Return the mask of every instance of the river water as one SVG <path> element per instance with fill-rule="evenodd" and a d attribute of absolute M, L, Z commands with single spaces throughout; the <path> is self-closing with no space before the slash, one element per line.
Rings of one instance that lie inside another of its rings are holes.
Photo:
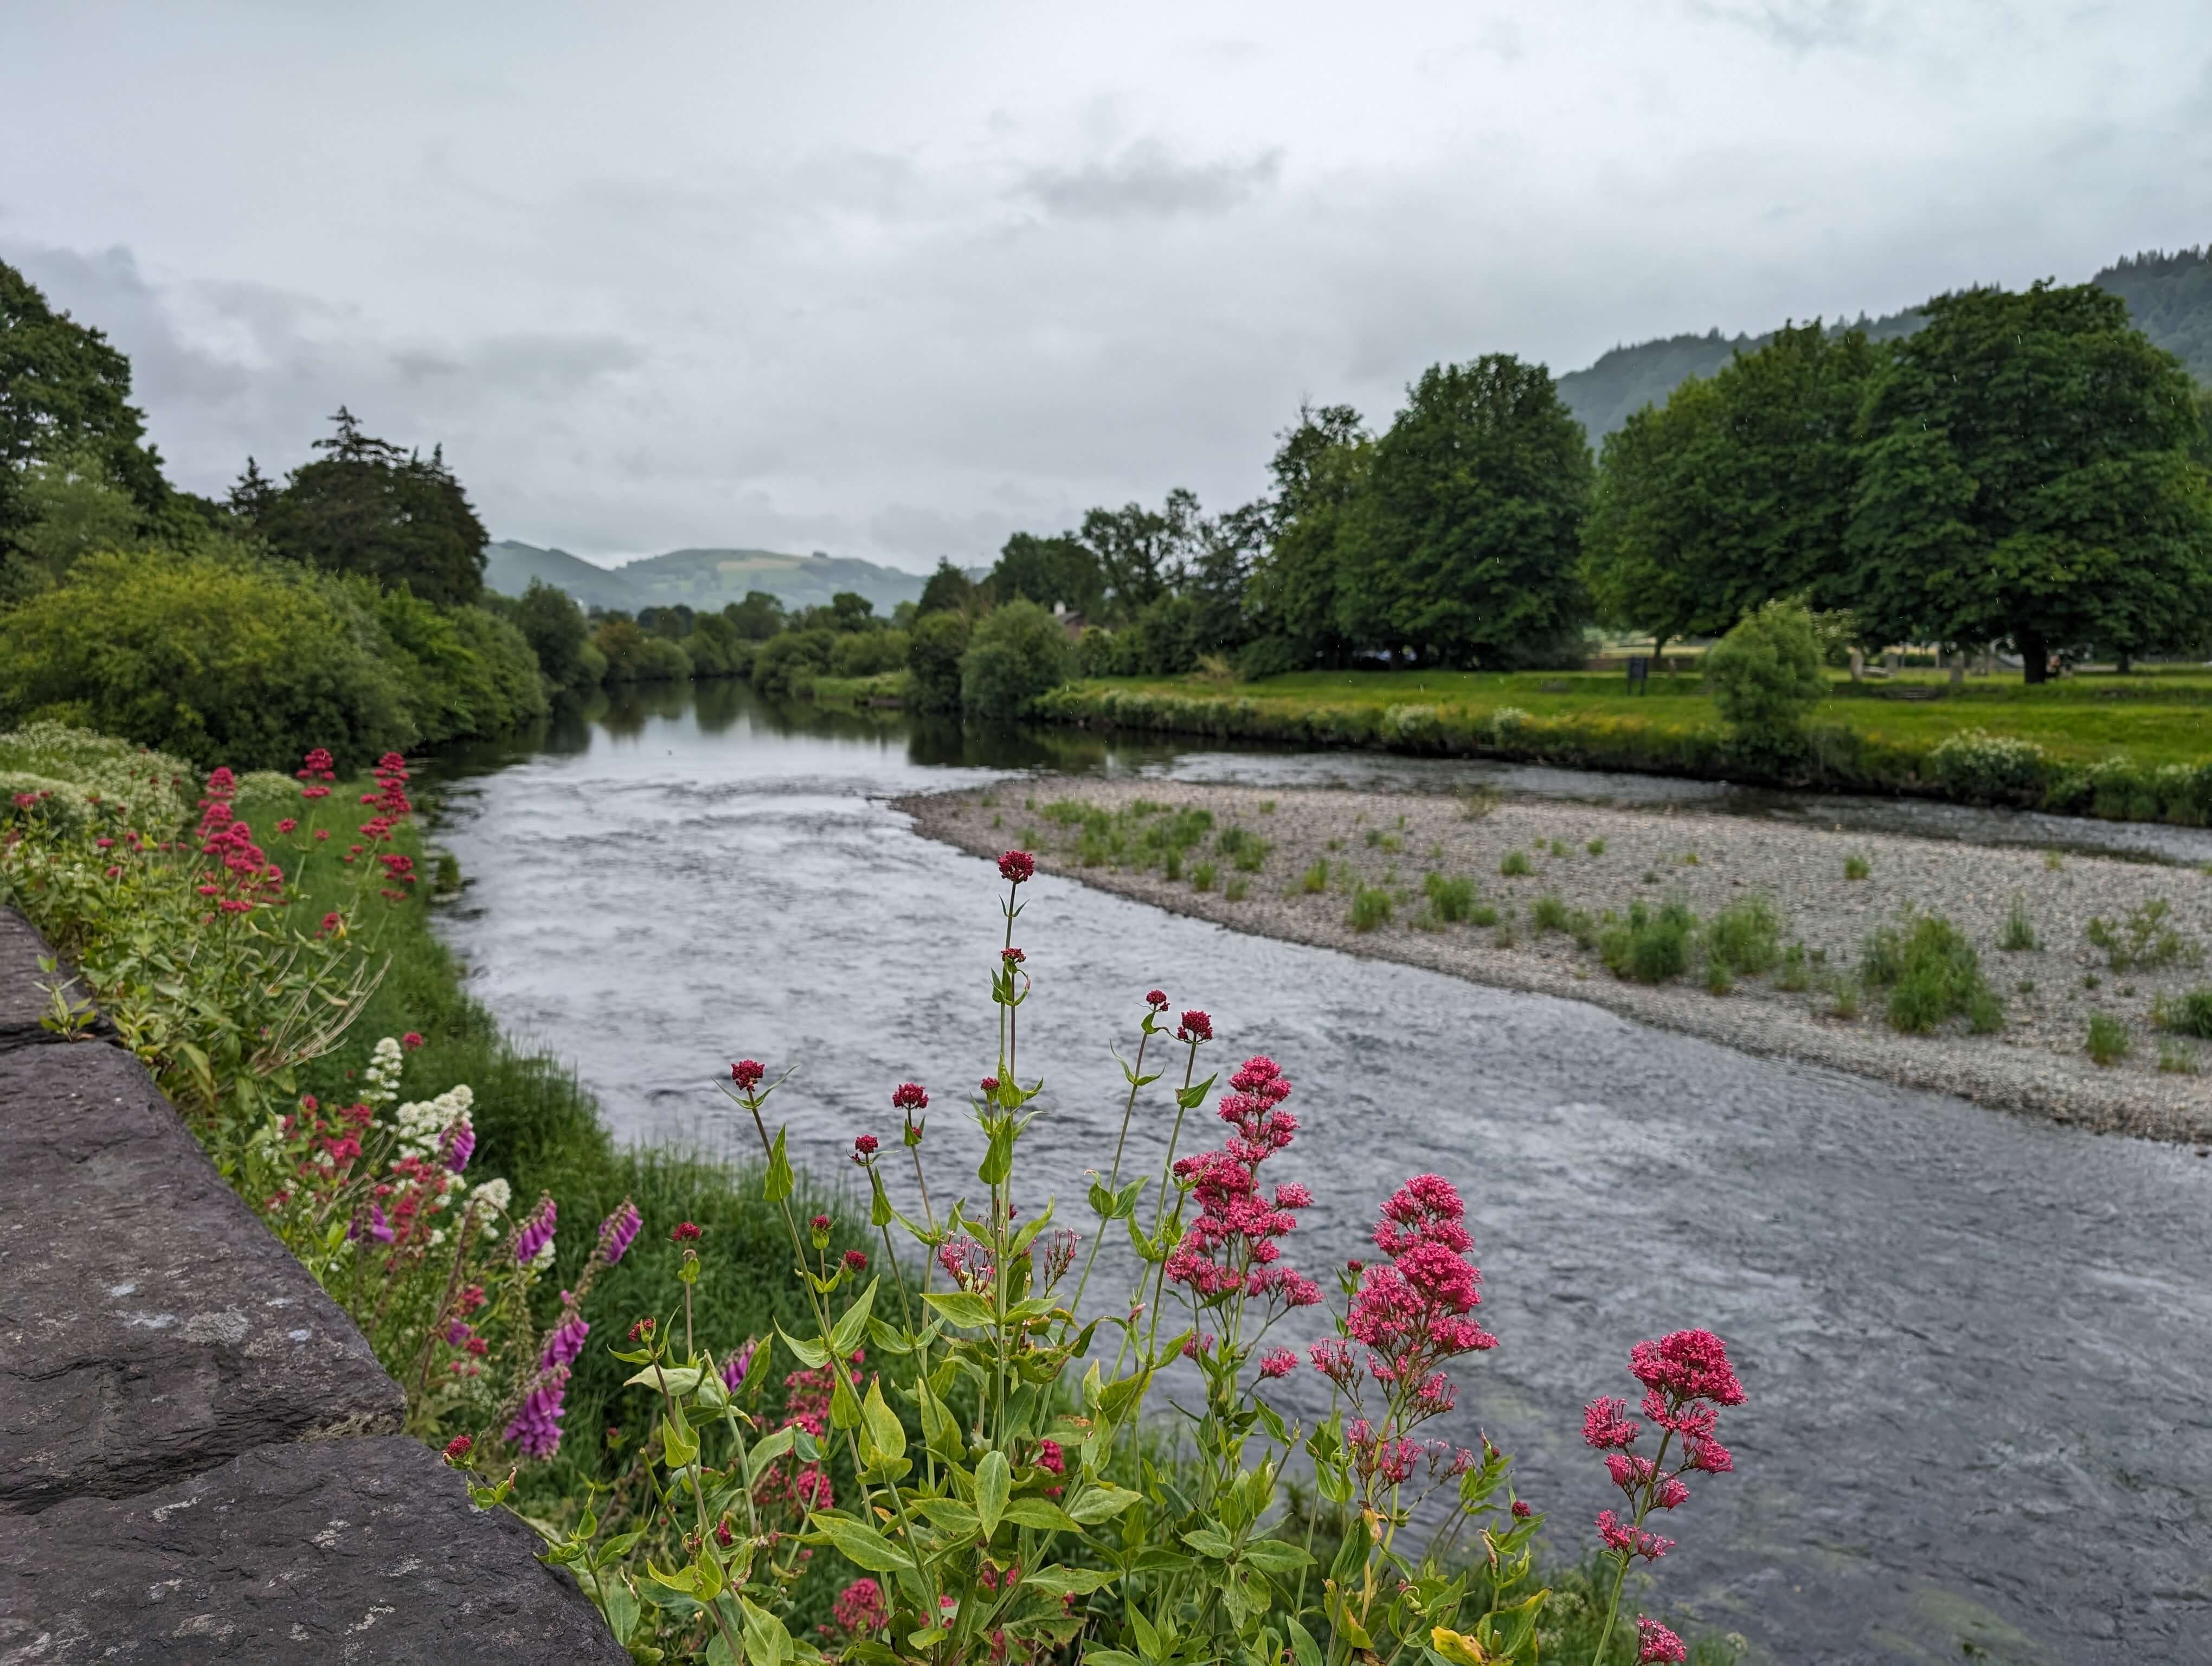
<path fill-rule="evenodd" d="M 1649 1029 L 1577 1002 L 1488 989 L 1425 970 L 1250 937 L 1048 877 L 1030 885 L 1018 932 L 1036 987 L 1024 1013 L 1023 1063 L 1049 1087 L 1021 1158 L 1026 1201 L 1081 1225 L 1085 1170 L 1110 1155 L 1121 1098 L 1109 1043 L 1129 1044 L 1147 988 L 1213 1013 L 1218 1064 L 1267 1051 L 1293 1077 L 1303 1133 L 1275 1165 L 1316 1192 L 1289 1258 L 1316 1274 L 1361 1250 L 1378 1201 L 1410 1172 L 1440 1171 L 1468 1195 L 1497 1350 L 1468 1365 L 1449 1433 L 1516 1452 L 1522 1493 L 1549 1513 L 1553 1549 L 1574 1554 L 1613 1496 L 1578 1432 L 1585 1400 L 1636 1391 L 1625 1356 L 1639 1337 L 1701 1324 L 1725 1336 L 1751 1398 L 1723 1419 L 1736 1473 L 1705 1482 L 1674 1517 L 1652 1605 L 1748 1639 L 1756 1661 L 2212 1661 L 2212 1165 L 2185 1149 L 2096 1136 Z M 981 1154 L 957 1097 L 994 1055 L 988 976 L 1001 928 L 990 865 L 917 836 L 887 799 L 1045 767 L 1214 778 L 1438 784 L 1430 767 L 1398 761 L 1220 752 L 1056 734 L 972 737 L 863 718 L 772 711 L 733 685 L 703 685 L 441 764 L 442 838 L 470 880 L 444 922 L 478 996 L 510 1031 L 572 1060 L 622 1135 L 743 1154 L 712 1080 L 742 1053 L 799 1070 L 780 1099 L 797 1159 L 835 1177 L 855 1133 L 894 1134 L 889 1088 L 913 1077 L 938 1092 L 927 1145 L 942 1203 Z M 1522 778 L 1521 789 L 1691 799 L 1683 783 Z M 1157 1172 L 1172 1110 L 1139 1110 L 1131 1151 Z M 1709 806 L 1838 819 L 1849 806 L 1711 802 Z"/>

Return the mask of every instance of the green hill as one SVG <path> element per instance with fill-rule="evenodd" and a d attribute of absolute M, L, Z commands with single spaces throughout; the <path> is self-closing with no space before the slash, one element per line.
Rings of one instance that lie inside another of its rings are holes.
<path fill-rule="evenodd" d="M 521 595 L 534 577 L 566 591 L 585 605 L 630 611 L 683 603 L 700 611 L 714 611 L 756 589 L 775 595 L 792 609 L 825 605 L 839 592 L 854 591 L 869 599 L 879 614 L 887 615 L 899 601 L 919 599 L 924 577 L 857 558 L 796 555 L 745 549 L 684 549 L 632 562 L 615 569 L 604 569 L 563 551 L 506 540 L 489 546 L 485 585 L 501 594 Z"/>
<path fill-rule="evenodd" d="M 1702 336 L 1686 334 L 1614 348 L 1587 368 L 1559 377 L 1560 397 L 1583 424 L 1594 445 L 1646 403 L 1660 403 L 1684 380 L 1711 374 L 1728 362 L 1735 350 L 1754 350 L 1770 338 L 1767 334 L 1724 337 L 1716 329 Z M 2127 257 L 2097 274 L 2091 281 L 2124 299 L 2138 327 L 2155 343 L 2179 356 L 2199 380 L 2212 384 L 2212 246 Z M 1909 310 L 1870 319 L 1863 315 L 1854 324 L 1878 341 L 1907 334 L 1918 326 L 1920 313 Z"/>

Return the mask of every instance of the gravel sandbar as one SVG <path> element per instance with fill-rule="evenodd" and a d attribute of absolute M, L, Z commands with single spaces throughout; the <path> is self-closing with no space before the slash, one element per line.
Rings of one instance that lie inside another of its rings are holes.
<path fill-rule="evenodd" d="M 1468 801 L 1435 795 L 1048 778 L 897 801 L 924 834 L 980 854 L 1030 848 L 1043 870 L 1243 931 L 1417 964 L 1486 984 L 1588 1000 L 1629 1017 L 1763 1055 L 1799 1059 L 2102 1131 L 2212 1144 L 2212 1077 L 2160 1068 L 2186 1059 L 2212 1071 L 2212 1047 L 2154 1031 L 2153 1001 L 2210 982 L 2200 951 L 2212 938 L 2212 878 L 2194 870 L 2071 854 L 1820 829 L 1717 815 L 1508 800 L 1471 815 Z M 1617 979 L 1565 933 L 1535 929 L 1532 904 L 1547 896 L 1590 916 L 1679 897 L 1703 919 L 1747 895 L 1764 893 L 1781 912 L 1784 940 L 1804 944 L 1814 988 L 1782 990 L 1771 973 L 1716 996 L 1698 978 L 1649 987 Z M 1857 1017 L 1838 1016 L 1836 989 L 1854 977 L 1869 933 L 1918 912 L 1944 915 L 1968 933 L 2007 1012 L 2001 1033 L 1975 1037 L 1960 1019 L 1929 1035 L 1900 1035 L 1885 1022 L 1882 991 L 1865 991 Z M 1158 866 L 1080 863 L 1080 828 L 1047 813 L 1065 800 L 1115 812 L 1138 800 L 1212 812 L 1212 835 L 1182 857 L 1182 878 L 1170 881 Z M 2094 916 L 2112 922 L 2161 899 L 2184 952 L 2172 964 L 2116 970 L 2086 937 Z M 1435 924 L 1422 896 L 1425 874 L 1471 877 L 1499 925 Z M 2101 1012 L 2128 1026 L 2131 1052 L 2100 1067 L 2084 1051 L 2088 1018 Z M 1240 874 L 1213 845 L 1229 827 L 1243 827 L 1268 846 L 1260 871 Z M 1358 885 L 1392 892 L 1391 920 L 1368 932 L 1352 928 L 1347 896 Z M 1998 945 L 2017 899 L 2040 946 L 2011 952 Z M 1302 878 L 1319 861 L 1329 866 L 1326 890 L 1308 891 Z M 1501 873 L 1510 851 L 1532 869 L 1522 878 Z M 1194 870 L 1210 861 L 1212 888 L 1194 889 Z M 1866 879 L 1845 879 L 1851 857 L 1866 862 Z"/>

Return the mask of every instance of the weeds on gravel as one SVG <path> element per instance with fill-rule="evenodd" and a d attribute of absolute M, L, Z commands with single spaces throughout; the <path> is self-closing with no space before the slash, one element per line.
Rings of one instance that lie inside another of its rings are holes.
<path fill-rule="evenodd" d="M 1485 819 L 1493 813 L 1502 801 L 1503 794 L 1497 787 L 1486 784 L 1480 784 L 1462 789 L 1457 795 L 1462 819 L 1474 821 Z"/>
<path fill-rule="evenodd" d="M 1500 920 L 1500 912 L 1495 906 L 1486 903 L 1478 903 L 1468 912 L 1468 923 L 1482 928 L 1497 926 Z"/>
<path fill-rule="evenodd" d="M 1556 858 L 1564 858 L 1571 854 L 1569 846 L 1564 840 L 1554 838 L 1550 842 L 1549 849 L 1551 854 Z"/>
<path fill-rule="evenodd" d="M 1587 853 L 1592 856 L 1601 856 L 1606 851 L 1606 841 L 1601 838 L 1590 840 L 1585 847 Z"/>
<path fill-rule="evenodd" d="M 1499 872 L 1504 877 L 1526 877 L 1533 873 L 1533 866 L 1526 853 L 1518 849 L 1507 851 L 1501 860 Z"/>
<path fill-rule="evenodd" d="M 1217 876 L 1216 866 L 1210 862 L 1198 864 L 1192 871 L 1191 882 L 1194 891 L 1202 892 L 1212 890 Z"/>
<path fill-rule="evenodd" d="M 1215 841 L 1215 848 L 1219 854 L 1229 859 L 1238 871 L 1245 873 L 1261 873 L 1271 848 L 1270 844 L 1243 828 L 1232 826 L 1218 835 Z"/>
<path fill-rule="evenodd" d="M 2063 866 L 2063 860 L 2060 852 L 2051 849 L 2044 854 L 2043 864 L 2045 870 L 2054 872 L 2060 871 Z"/>
<path fill-rule="evenodd" d="M 1319 894 L 1328 891 L 1330 878 L 1329 865 L 1326 858 L 1317 860 L 1303 873 L 1300 880 L 1300 890 L 1306 894 Z"/>
<path fill-rule="evenodd" d="M 1860 985 L 1848 980 L 1838 980 L 1832 988 L 1832 1014 L 1837 1018 L 1848 1020 L 1855 1019 L 1859 1016 L 1861 1003 Z"/>
<path fill-rule="evenodd" d="M 1244 901 L 1249 891 L 1249 881 L 1242 876 L 1231 878 L 1224 888 L 1224 894 L 1225 900 L 1233 903 Z"/>
<path fill-rule="evenodd" d="M 2008 952 L 2028 952 L 2037 951 L 2040 946 L 2037 933 L 2028 915 L 2024 898 L 2016 895 L 2012 900 L 1999 939 L 1999 948 Z"/>
<path fill-rule="evenodd" d="M 1688 967 L 1692 939 L 1697 926 L 1696 917 L 1683 902 L 1673 899 L 1655 910 L 1640 899 L 1632 903 L 1627 918 L 1601 933 L 1598 948 L 1605 964 L 1616 976 L 1650 985 L 1680 977 Z"/>
<path fill-rule="evenodd" d="M 1438 921 L 1448 923 L 1467 922 L 1475 909 L 1475 892 L 1473 880 L 1466 876 L 1447 877 L 1440 873 L 1429 873 L 1424 879 L 1424 890 L 1433 914 Z"/>
<path fill-rule="evenodd" d="M 2199 1066 L 2195 1051 L 2185 1043 L 2168 1038 L 2161 1038 L 2159 1044 L 2158 1067 L 2161 1073 L 2194 1075 L 2199 1073 Z"/>
<path fill-rule="evenodd" d="M 1392 912 L 1392 899 L 1389 891 L 1381 888 L 1361 885 L 1352 893 L 1350 918 L 1353 929 L 1363 933 L 1375 930 L 1389 921 Z"/>
<path fill-rule="evenodd" d="M 1721 967 L 1723 977 L 1732 975 L 1747 977 L 1761 976 L 1771 969 L 1780 957 L 1780 919 L 1771 903 L 1762 895 L 1739 899 L 1719 912 L 1705 926 L 1704 944 L 1709 964 Z"/>
<path fill-rule="evenodd" d="M 1893 1028 L 1905 1033 L 1925 1034 L 1954 1018 L 1965 1016 L 1973 1034 L 1990 1033 L 2003 1027 L 2002 1003 L 1982 976 L 1976 951 L 1958 927 L 1942 915 L 1922 915 L 1904 929 L 1882 927 L 1868 938 L 1860 973 L 1867 986 L 1888 989 L 1887 1017 Z"/>
<path fill-rule="evenodd" d="M 1792 993 L 1803 992 L 1810 988 L 1811 977 L 1804 944 L 1793 941 L 1784 949 L 1776 982 L 1778 989 Z"/>
<path fill-rule="evenodd" d="M 2130 1051 L 2130 1037 L 2127 1027 L 2121 1020 L 2109 1014 L 2100 1013 L 2091 1016 L 2087 1025 L 2086 1049 L 2094 1062 L 2100 1066 L 2111 1066 L 2126 1055 Z"/>
<path fill-rule="evenodd" d="M 2152 1015 L 2154 1025 L 2162 1031 L 2212 1040 L 2212 988 L 2199 988 L 2175 996 L 2160 995 L 2154 999 Z"/>
<path fill-rule="evenodd" d="M 1870 861 L 1864 855 L 1855 853 L 1846 856 L 1844 866 L 1844 877 L 1848 881 L 1862 881 L 1869 878 L 1871 870 Z"/>
<path fill-rule="evenodd" d="M 1555 894 L 1548 894 L 1536 898 L 1531 906 L 1530 919 L 1532 926 L 1538 932 L 1563 932 L 1567 929 L 1570 910 L 1563 899 Z"/>
<path fill-rule="evenodd" d="M 2203 963 L 2203 951 L 2169 923 L 2170 904 L 2162 897 L 2152 897 L 2136 907 L 2118 925 L 2093 916 L 2085 932 L 2089 943 L 2106 952 L 2111 970 L 2123 971 L 2139 967 L 2159 968 L 2179 963 L 2193 966 Z"/>

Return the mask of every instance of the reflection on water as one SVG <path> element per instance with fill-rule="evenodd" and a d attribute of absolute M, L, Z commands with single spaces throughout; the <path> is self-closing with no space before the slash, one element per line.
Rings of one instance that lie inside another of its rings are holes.
<path fill-rule="evenodd" d="M 1601 1467 L 1577 1443 L 1582 1402 L 1631 1388 L 1624 1356 L 1637 1337 L 1698 1322 L 1728 1336 L 1753 1398 L 1729 1420 L 1738 1472 L 1701 1487 L 1669 1531 L 1682 1546 L 1659 1567 L 1665 1605 L 1752 1638 L 1770 1661 L 1956 1660 L 1969 1640 L 1994 1659 L 2110 1662 L 2211 1658 L 2212 1424 L 2202 1409 L 2212 1357 L 2212 1165 L 2179 1149 L 2097 1137 L 1652 1031 L 1573 1002 L 1486 989 L 1423 970 L 1236 934 L 1062 881 L 1042 879 L 1020 923 L 1037 993 L 1024 1012 L 1024 1052 L 1048 1084 L 1024 1159 L 1030 1208 L 1051 1194 L 1080 1212 L 1085 1166 L 1110 1150 L 1121 1100 L 1109 1041 L 1127 1041 L 1148 987 L 1215 1013 L 1222 1061 L 1266 1050 L 1294 1078 L 1304 1133 L 1279 1163 L 1317 1194 L 1291 1258 L 1315 1273 L 1358 1252 L 1379 1200 L 1409 1172 L 1432 1168 L 1468 1191 L 1498 1350 L 1469 1367 L 1452 1435 L 1486 1433 L 1522 1456 L 1523 1487 L 1571 1551 L 1608 1500 Z M 1114 772 L 1265 768 L 1289 781 L 1347 761 L 1188 750 L 1060 732 L 973 734 L 877 715 L 766 708 L 734 684 L 653 691 L 441 766 L 447 840 L 471 882 L 444 927 L 501 1021 L 573 1060 L 623 1134 L 738 1150 L 710 1080 L 743 1052 L 800 1067 L 781 1099 L 798 1158 L 835 1177 L 857 1132 L 891 1133 L 889 1087 L 912 1076 L 937 1090 L 927 1146 L 940 1193 L 958 1191 L 979 1152 L 957 1091 L 991 1064 L 988 971 L 1000 927 L 989 865 L 915 836 L 886 798 L 1042 767 Z M 1169 1116 L 1139 1114 L 1132 1159 L 1158 1167 Z"/>

